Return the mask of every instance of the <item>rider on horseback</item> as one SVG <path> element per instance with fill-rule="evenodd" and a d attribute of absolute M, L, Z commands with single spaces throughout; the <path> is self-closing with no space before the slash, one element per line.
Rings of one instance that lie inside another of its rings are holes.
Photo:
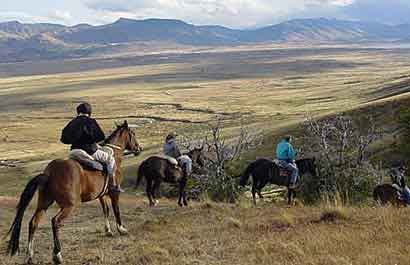
<path fill-rule="evenodd" d="M 292 139 L 291 136 L 286 136 L 281 140 L 277 146 L 276 151 L 276 158 L 277 158 L 279 162 L 279 166 L 284 168 L 290 172 L 289 188 L 293 189 L 296 185 L 296 183 L 298 179 L 298 169 L 295 163 L 295 152 L 291 144 L 290 144 Z"/>
<path fill-rule="evenodd" d="M 191 173 L 192 169 L 192 160 L 186 155 L 182 155 L 178 146 L 176 142 L 176 133 L 169 133 L 165 139 L 165 143 L 163 149 L 163 153 L 167 156 L 175 158 L 178 162 L 184 171 L 185 176 L 187 176 Z"/>
<path fill-rule="evenodd" d="M 407 186 L 405 182 L 405 168 L 403 164 L 396 169 L 392 172 L 390 173 L 393 183 L 392 185 L 398 190 L 400 200 L 401 200 L 407 204 L 410 204 L 410 190 Z"/>
<path fill-rule="evenodd" d="M 98 161 L 107 165 L 107 171 L 109 179 L 109 193 L 119 193 L 124 191 L 116 184 L 115 177 L 115 160 L 113 155 L 109 153 L 99 149 L 97 143 L 103 141 L 105 137 L 104 133 L 95 119 L 91 118 L 91 105 L 85 102 L 77 106 L 77 116 L 66 125 L 62 132 L 61 141 L 62 143 L 71 145 L 71 150 L 76 149 L 80 149 L 84 151 L 97 161 Z"/>

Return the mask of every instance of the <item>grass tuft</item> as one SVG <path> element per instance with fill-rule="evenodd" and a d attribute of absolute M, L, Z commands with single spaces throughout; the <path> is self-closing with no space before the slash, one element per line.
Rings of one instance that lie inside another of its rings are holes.
<path fill-rule="evenodd" d="M 345 221 L 349 219 L 349 217 L 345 210 L 342 208 L 335 208 L 331 209 L 327 209 L 322 212 L 319 219 L 321 222 L 332 223 L 339 221 Z"/>

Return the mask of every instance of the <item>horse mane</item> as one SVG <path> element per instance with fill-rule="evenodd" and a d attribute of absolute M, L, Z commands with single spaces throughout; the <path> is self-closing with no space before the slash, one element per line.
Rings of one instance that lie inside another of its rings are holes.
<path fill-rule="evenodd" d="M 302 159 L 296 160 L 296 163 L 301 173 L 308 172 L 315 170 L 314 165 L 314 159 L 310 158 L 306 158 Z M 313 173 L 312 171 L 311 173 Z"/>
<path fill-rule="evenodd" d="M 123 126 L 119 126 L 103 141 L 103 145 L 108 144 L 109 144 L 112 139 L 116 136 L 121 129 L 123 129 Z"/>

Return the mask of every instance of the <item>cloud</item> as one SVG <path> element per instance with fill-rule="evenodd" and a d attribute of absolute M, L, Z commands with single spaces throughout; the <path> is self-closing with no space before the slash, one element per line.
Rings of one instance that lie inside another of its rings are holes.
<path fill-rule="evenodd" d="M 406 23 L 410 23 L 410 0 L 359 0 L 352 4 L 341 9 L 341 12 L 346 15 L 353 19 L 371 21 L 375 21 L 383 23 L 397 24 Z"/>
<path fill-rule="evenodd" d="M 164 18 L 175 18 L 180 19 L 197 24 L 220 24 L 233 27 L 250 27 L 279 21 L 281 17 L 286 17 L 291 10 L 299 9 L 306 5 L 300 0 L 289 0 L 285 2 L 276 0 L 86 0 L 85 4 L 91 10 L 101 19 L 109 19 L 114 20 L 121 16 L 127 15 L 130 18 L 147 18 L 151 17 Z"/>
<path fill-rule="evenodd" d="M 7 21 L 16 20 L 23 23 L 49 23 L 70 24 L 74 24 L 74 19 L 70 12 L 66 11 L 57 10 L 53 10 L 44 16 L 38 16 L 23 12 L 12 12 L 14 11 L 6 12 L 0 12 L 0 21 Z"/>
<path fill-rule="evenodd" d="M 24 22 L 50 22 L 67 24 L 84 23 L 102 24 L 112 22 L 121 17 L 138 19 L 153 18 L 165 18 L 180 19 L 193 24 L 217 24 L 237 28 L 246 28 L 263 26 L 276 23 L 295 18 L 306 18 L 323 17 L 356 20 L 374 21 L 393 24 L 410 23 L 410 0 L 162 0 L 78 0 L 64 1 L 64 5 L 59 6 L 58 11 L 51 7 L 53 1 L 49 0 L 38 4 L 27 5 L 26 9 L 16 4 L 16 10 L 21 10 L 26 12 L 9 12 L 13 8 L 5 8 L 3 12 L 0 11 L 0 20 L 18 20 Z"/>
<path fill-rule="evenodd" d="M 3 21 L 7 21 L 16 20 L 31 23 L 37 22 L 41 21 L 41 22 L 46 20 L 48 18 L 44 17 L 32 15 L 24 12 L 6 11 L 8 12 L 0 12 L 0 20 Z"/>
<path fill-rule="evenodd" d="M 48 17 L 48 19 L 54 22 L 68 24 L 72 23 L 73 17 L 69 11 L 55 10 L 51 11 L 47 17 Z"/>

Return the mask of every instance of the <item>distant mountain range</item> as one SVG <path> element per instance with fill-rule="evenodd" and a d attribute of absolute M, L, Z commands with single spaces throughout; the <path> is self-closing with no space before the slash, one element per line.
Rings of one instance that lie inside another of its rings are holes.
<path fill-rule="evenodd" d="M 44 23 L 32 24 L 25 24 L 15 21 L 0 23 L 0 62 L 41 59 L 64 58 L 87 56 L 99 50 L 103 50 L 116 45 L 132 45 L 132 43 L 145 42 L 168 43 L 198 46 L 233 45 L 257 43 L 350 43 L 375 42 L 398 42 L 402 40 L 408 42 L 410 38 L 410 24 L 404 24 L 395 26 L 376 23 L 319 18 L 315 19 L 300 19 L 292 20 L 275 25 L 249 30 L 239 30 L 218 26 L 197 26 L 178 20 L 160 19 L 135 20 L 122 18 L 113 23 L 99 26 L 82 24 L 70 27 L 61 25 Z"/>

